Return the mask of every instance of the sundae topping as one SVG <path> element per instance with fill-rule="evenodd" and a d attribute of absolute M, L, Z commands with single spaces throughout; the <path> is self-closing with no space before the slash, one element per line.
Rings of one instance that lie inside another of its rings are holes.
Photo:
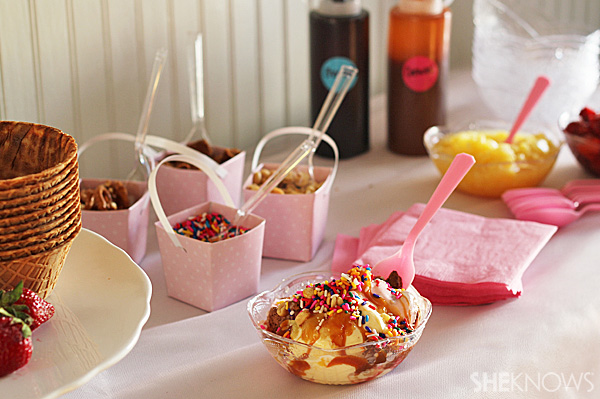
<path fill-rule="evenodd" d="M 318 182 L 311 178 L 308 172 L 292 170 L 282 180 L 271 192 L 275 194 L 308 194 L 313 193 L 319 189 L 322 186 L 323 182 Z M 257 191 L 269 178 L 273 174 L 273 170 L 262 168 L 262 169 L 254 173 L 252 184 L 246 187 L 246 189 Z"/>
<path fill-rule="evenodd" d="M 421 320 L 420 309 L 423 305 L 419 303 L 420 296 L 413 287 L 406 290 L 398 288 L 399 277 L 392 272 L 388 281 L 373 277 L 371 267 L 355 265 L 348 273 L 343 273 L 340 278 L 311 284 L 289 297 L 276 302 L 270 311 L 266 323 L 265 329 L 282 336 L 320 348 L 333 348 L 353 345 L 368 341 L 375 341 L 387 338 L 409 334 L 414 330 Z"/>
<path fill-rule="evenodd" d="M 238 226 L 232 225 L 229 220 L 219 213 L 213 212 L 209 213 L 205 212 L 197 216 L 188 218 L 186 221 L 176 224 L 173 228 L 176 233 L 206 242 L 214 242 L 223 240 L 245 233 L 248 229 Z"/>
<path fill-rule="evenodd" d="M 211 158 L 219 164 L 221 164 L 238 155 L 241 151 L 236 148 L 224 148 L 212 146 L 205 140 L 204 139 L 187 144 L 187 146 Z M 168 165 L 181 169 L 188 169 L 197 170 L 196 167 L 185 162 L 175 161 L 170 161 Z"/>
<path fill-rule="evenodd" d="M 127 189 L 123 183 L 119 181 L 107 181 L 94 188 L 82 189 L 80 195 L 81 207 L 85 210 L 109 210 L 126 209 L 130 207 L 130 202 Z"/>

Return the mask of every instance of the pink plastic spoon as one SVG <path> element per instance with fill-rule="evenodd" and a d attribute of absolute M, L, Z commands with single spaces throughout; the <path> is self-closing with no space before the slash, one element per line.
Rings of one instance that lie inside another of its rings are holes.
<path fill-rule="evenodd" d="M 589 189 L 590 190 L 600 190 L 600 179 L 576 179 L 566 183 L 563 189 L 564 192 L 568 192 L 572 190 L 577 190 L 581 189 L 585 190 Z"/>
<path fill-rule="evenodd" d="M 549 85 L 550 81 L 547 77 L 542 75 L 537 78 L 535 83 L 527 98 L 516 120 L 513 125 L 508 137 L 504 142 L 511 144 L 514 137 L 517 132 L 523 124 Z"/>
<path fill-rule="evenodd" d="M 508 204 L 509 208 L 514 215 L 516 215 L 529 210 L 544 208 L 556 208 L 577 209 L 579 203 L 573 201 L 563 196 L 547 196 L 543 197 L 532 197 L 524 198 L 519 201 L 514 201 Z"/>
<path fill-rule="evenodd" d="M 526 202 L 533 201 L 537 199 L 541 201 L 552 201 L 558 198 L 562 199 L 557 201 L 569 201 L 578 203 L 580 205 L 584 204 L 600 202 L 600 186 L 594 190 L 593 187 L 579 188 L 572 187 L 570 191 L 560 190 L 552 188 L 525 188 L 506 190 L 501 197 L 506 204 L 512 209 L 516 204 L 526 201 Z"/>
<path fill-rule="evenodd" d="M 543 208 L 533 209 L 515 216 L 521 220 L 532 221 L 554 225 L 560 227 L 570 224 L 579 218 L 585 213 L 589 211 L 600 211 L 600 204 L 591 204 L 584 207 L 579 210 L 575 210 L 563 208 Z"/>
<path fill-rule="evenodd" d="M 529 198 L 541 197 L 546 196 L 551 196 L 564 197 L 564 194 L 560 190 L 552 188 L 542 188 L 536 187 L 534 188 L 526 188 L 510 189 L 505 191 L 501 196 L 504 202 L 508 204 L 511 202 Z"/>
<path fill-rule="evenodd" d="M 407 289 L 413 281 L 415 274 L 415 269 L 413 257 L 414 248 L 418 237 L 430 220 L 441 207 L 470 169 L 475 162 L 474 157 L 468 154 L 462 153 L 456 155 L 450 166 L 442 178 L 436 189 L 413 227 L 410 231 L 405 241 L 399 251 L 389 257 L 378 262 L 373 269 L 373 274 L 387 277 L 392 271 L 396 271 L 400 276 L 402 283 L 402 288 Z"/>

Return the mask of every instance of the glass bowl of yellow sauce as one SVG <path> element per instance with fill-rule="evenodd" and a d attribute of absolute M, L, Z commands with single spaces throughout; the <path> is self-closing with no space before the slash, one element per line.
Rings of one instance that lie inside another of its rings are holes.
<path fill-rule="evenodd" d="M 505 142 L 509 134 L 510 124 L 505 122 L 482 120 L 455 126 L 433 126 L 424 133 L 424 143 L 430 158 L 441 174 L 445 173 L 457 153 L 470 153 L 477 161 L 456 189 L 466 193 L 484 197 L 497 198 L 505 191 L 509 189 L 537 186 L 544 180 L 552 169 L 562 146 L 563 140 L 559 133 L 543 126 L 525 125 L 522 130 L 518 131 L 510 144 Z"/>

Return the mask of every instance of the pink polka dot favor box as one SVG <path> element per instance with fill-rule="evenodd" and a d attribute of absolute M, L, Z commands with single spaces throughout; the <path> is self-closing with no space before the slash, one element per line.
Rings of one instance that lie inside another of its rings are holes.
<path fill-rule="evenodd" d="M 323 239 L 327 220 L 332 176 L 332 169 L 327 167 L 314 167 L 315 180 L 322 183 L 316 191 L 307 193 L 269 193 L 263 201 L 252 212 L 266 220 L 263 256 L 274 258 L 298 261 L 309 261 L 313 258 Z M 256 191 L 247 188 L 252 184 L 253 174 L 247 178 L 244 184 L 243 197 L 247 201 Z M 273 170 L 277 169 L 278 164 L 262 164 L 255 170 Z M 295 169 L 300 173 L 307 173 L 307 165 L 301 165 Z"/>
<path fill-rule="evenodd" d="M 251 214 L 241 220 L 242 234 L 229 234 L 227 238 L 210 241 L 202 241 L 206 236 L 206 230 L 213 232 L 220 229 L 215 225 L 221 222 L 202 215 L 222 215 L 224 219 L 232 221 L 237 209 L 213 202 L 206 202 L 179 212 L 168 217 L 168 230 L 159 220 L 155 225 L 168 295 L 172 297 L 207 311 L 217 310 L 257 293 L 261 269 L 265 222 L 263 218 Z M 183 226 L 176 234 L 170 226 Z M 199 222 L 190 224 L 188 221 Z"/>
<path fill-rule="evenodd" d="M 159 169 L 157 176 L 157 190 L 166 215 L 170 215 L 201 203 L 210 201 L 224 203 L 223 199 L 215 185 L 202 170 L 195 169 L 184 169 L 170 166 L 166 166 Z M 242 151 L 219 165 L 228 173 L 222 177 L 222 181 L 232 198 L 234 205 L 239 207 L 240 203 L 246 152 Z"/>
<path fill-rule="evenodd" d="M 312 259 L 323 240 L 327 221 L 331 190 L 339 164 L 339 153 L 336 142 L 326 134 L 322 134 L 322 142 L 330 146 L 334 155 L 331 166 L 314 166 L 312 156 L 308 154 L 306 163 L 297 166 L 284 177 L 280 184 L 259 203 L 252 212 L 266 220 L 263 256 L 274 258 L 306 262 Z M 267 143 L 282 136 L 297 135 L 309 137 L 314 134 L 313 129 L 307 127 L 291 126 L 274 130 L 265 135 L 257 144 L 251 162 L 251 174 L 245 181 L 243 187 L 243 197 L 245 201 L 254 196 L 261 184 L 284 163 L 258 163 L 262 152 Z M 310 168 L 314 171 L 311 177 Z"/>
<path fill-rule="evenodd" d="M 82 197 L 87 188 L 90 196 L 86 203 L 82 203 L 82 226 L 101 235 L 118 247 L 124 250 L 135 262 L 139 263 L 145 255 L 146 251 L 150 201 L 146 182 L 132 181 L 111 181 L 107 179 L 86 179 L 81 180 Z M 126 208 L 117 205 L 114 198 L 119 195 L 128 197 L 128 204 Z"/>

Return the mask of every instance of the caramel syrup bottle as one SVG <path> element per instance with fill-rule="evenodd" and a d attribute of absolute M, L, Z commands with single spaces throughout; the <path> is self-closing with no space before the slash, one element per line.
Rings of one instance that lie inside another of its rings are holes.
<path fill-rule="evenodd" d="M 451 17 L 450 9 L 444 7 L 442 0 L 402 0 L 390 11 L 388 46 L 388 148 L 393 152 L 404 155 L 427 155 L 423 140 L 424 132 L 431 126 L 444 124 L 446 120 L 446 84 L 448 77 L 448 63 Z"/>
<path fill-rule="evenodd" d="M 311 99 L 311 116 L 313 124 L 341 66 L 346 64 L 358 68 L 358 73 L 326 133 L 333 138 L 338 146 L 340 158 L 350 158 L 369 151 L 369 13 L 362 8 L 360 0 L 321 0 L 316 8 L 309 14 L 310 32 Z M 333 151 L 327 144 L 321 144 L 316 151 L 318 155 L 333 158 Z"/>

